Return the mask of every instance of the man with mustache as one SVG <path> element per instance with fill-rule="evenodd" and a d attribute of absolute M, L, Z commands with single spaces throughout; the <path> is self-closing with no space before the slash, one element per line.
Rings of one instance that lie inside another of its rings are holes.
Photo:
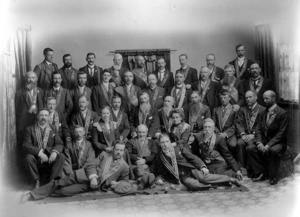
<path fill-rule="evenodd" d="M 63 87 L 69 90 L 76 88 L 77 84 L 77 75 L 79 71 L 76 69 L 72 67 L 72 58 L 70 54 L 65 54 L 63 57 L 63 62 L 64 66 L 57 71 L 60 72 L 62 76 L 62 87 Z"/>
<path fill-rule="evenodd" d="M 155 74 L 149 74 L 148 77 L 148 85 L 146 89 L 143 91 L 147 92 L 150 98 L 150 102 L 152 107 L 159 109 L 162 108 L 163 104 L 163 101 L 165 96 L 165 92 L 164 88 L 157 86 L 157 82 L 158 80 Z"/>
<path fill-rule="evenodd" d="M 124 81 L 125 72 L 129 71 L 128 70 L 127 68 L 122 66 L 123 60 L 122 54 L 116 53 L 113 58 L 113 66 L 108 69 L 108 70 L 111 74 L 112 78 L 111 80 L 116 86 L 120 86 L 123 85 Z"/>
<path fill-rule="evenodd" d="M 159 136 L 159 143 L 161 150 L 156 156 L 152 163 L 151 170 L 155 175 L 156 179 L 155 181 L 156 185 L 163 185 L 167 181 L 171 183 L 178 184 L 183 188 L 182 183 L 188 190 L 193 191 L 204 190 L 209 188 L 214 184 L 225 184 L 232 183 L 240 187 L 240 184 L 238 180 L 225 175 L 211 174 L 208 167 L 204 163 L 201 159 L 191 153 L 187 148 L 178 146 L 173 147 L 169 137 L 166 133 Z"/>
<path fill-rule="evenodd" d="M 56 98 L 56 104 L 57 102 L 56 111 L 62 115 L 64 115 L 68 123 L 69 119 L 69 116 L 72 111 L 73 107 L 73 103 L 71 98 L 69 90 L 62 87 L 61 85 L 62 79 L 62 75 L 58 72 L 54 72 L 52 75 L 52 85 L 51 89 L 47 90 L 45 94 L 45 99 L 49 98 L 47 97 L 52 97 Z"/>
<path fill-rule="evenodd" d="M 161 124 L 161 129 L 162 133 L 164 133 L 169 134 L 173 121 L 172 122 L 172 117 L 170 116 L 171 112 L 174 108 L 174 104 L 175 102 L 174 98 L 170 96 L 166 96 L 164 100 L 164 104 L 162 108 L 158 110 L 159 119 Z"/>
<path fill-rule="evenodd" d="M 146 69 L 145 64 L 145 59 L 144 57 L 139 55 L 139 56 L 136 57 L 136 68 L 132 70 L 133 73 L 135 78 L 134 80 L 134 84 L 138 86 L 142 89 L 144 89 L 146 88 L 148 83 L 147 81 L 148 75 L 151 73 Z"/>
<path fill-rule="evenodd" d="M 33 71 L 36 72 L 38 80 L 37 85 L 39 87 L 45 90 L 47 90 L 51 88 L 52 80 L 52 73 L 56 71 L 58 71 L 58 67 L 56 63 L 53 62 L 54 50 L 50 48 L 45 48 L 43 51 L 44 58 L 45 58 L 43 62 L 35 66 L 35 67 Z"/>
<path fill-rule="evenodd" d="M 41 109 L 37 115 L 38 119 L 37 123 L 34 124 L 27 127 L 24 134 L 23 144 L 24 152 L 24 165 L 27 173 L 30 179 L 34 184 L 34 189 L 40 188 L 40 179 L 38 167 L 43 167 L 47 170 L 50 176 L 49 181 L 60 178 L 62 171 L 65 158 L 62 153 L 63 149 L 63 143 L 61 139 L 54 126 L 49 124 L 49 111 L 45 109 Z"/>
<path fill-rule="evenodd" d="M 101 83 L 101 78 L 103 69 L 100 67 L 96 65 L 95 66 L 96 57 L 95 53 L 91 52 L 89 53 L 88 53 L 86 57 L 87 65 L 79 69 L 79 71 L 84 71 L 87 75 L 87 81 L 86 86 L 90 88 L 96 86 Z"/>
<path fill-rule="evenodd" d="M 165 68 L 166 64 L 164 58 L 159 58 L 157 61 L 157 66 L 158 70 L 154 72 L 153 72 L 156 76 L 158 80 L 157 85 L 160 87 L 164 88 L 166 93 L 167 94 L 169 95 L 173 86 L 174 86 L 174 78 L 173 73 L 168 70 Z"/>
<path fill-rule="evenodd" d="M 181 67 L 181 68 L 177 70 L 175 74 L 177 74 L 179 72 L 184 75 L 184 83 L 189 86 L 187 87 L 189 88 L 192 83 L 196 81 L 198 81 L 197 71 L 196 69 L 189 66 L 188 63 L 188 56 L 186 54 L 182 54 L 179 56 L 179 60 Z"/>
<path fill-rule="evenodd" d="M 212 81 L 219 82 L 224 78 L 225 74 L 223 69 L 219 67 L 215 66 L 215 60 L 216 58 L 214 54 L 208 54 L 206 57 L 206 59 L 207 67 L 211 70 L 210 77 Z"/>

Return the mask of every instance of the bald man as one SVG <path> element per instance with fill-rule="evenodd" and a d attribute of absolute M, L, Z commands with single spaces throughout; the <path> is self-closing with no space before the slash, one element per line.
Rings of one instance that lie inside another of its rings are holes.
<path fill-rule="evenodd" d="M 155 74 L 150 74 L 146 77 L 148 77 L 148 85 L 146 89 L 143 91 L 148 93 L 150 98 L 150 102 L 153 107 L 158 109 L 162 108 L 163 104 L 163 102 L 165 95 L 165 89 L 161 87 L 157 86 L 157 82 L 158 80 Z"/>
<path fill-rule="evenodd" d="M 133 73 L 135 78 L 134 80 L 134 84 L 138 86 L 142 89 L 145 89 L 147 87 L 148 83 L 148 75 L 151 73 L 146 69 L 145 65 L 145 61 L 144 57 L 139 55 L 139 56 L 136 57 L 136 68 L 132 70 Z"/>
<path fill-rule="evenodd" d="M 122 67 L 123 61 L 123 56 L 121 54 L 117 53 L 115 53 L 113 59 L 113 66 L 108 69 L 112 76 L 111 82 L 114 82 L 116 86 L 120 86 L 123 85 L 124 81 L 124 78 L 125 72 L 129 71 L 127 70 L 129 69 L 123 66 Z"/>
<path fill-rule="evenodd" d="M 253 172 L 253 181 L 261 181 L 269 178 L 271 186 L 277 184 L 279 180 L 278 174 L 280 165 L 280 156 L 285 152 L 287 147 L 288 121 L 288 116 L 287 112 L 276 104 L 276 96 L 275 92 L 268 90 L 263 94 L 263 98 L 267 108 L 264 113 L 260 124 L 257 129 L 257 134 L 255 140 L 255 144 L 247 147 L 246 149 L 249 162 L 249 167 Z"/>
<path fill-rule="evenodd" d="M 165 68 L 166 67 L 166 63 L 164 59 L 165 58 L 159 58 L 157 61 L 157 71 L 154 72 L 154 73 L 158 79 L 157 85 L 161 87 L 165 88 L 166 94 L 170 94 L 171 90 L 174 85 L 174 77 L 173 73 Z"/>
<path fill-rule="evenodd" d="M 219 67 L 215 66 L 215 61 L 216 59 L 215 54 L 209 54 L 206 56 L 206 60 L 207 66 L 211 71 L 210 77 L 212 81 L 219 82 L 225 77 L 225 73 L 223 69 Z"/>

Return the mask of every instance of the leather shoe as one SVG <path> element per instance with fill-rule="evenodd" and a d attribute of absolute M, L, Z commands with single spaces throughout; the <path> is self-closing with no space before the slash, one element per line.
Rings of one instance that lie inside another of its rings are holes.
<path fill-rule="evenodd" d="M 278 183 L 279 179 L 277 177 L 272 179 L 271 178 L 270 183 L 272 185 L 276 185 Z"/>
<path fill-rule="evenodd" d="M 34 189 L 38 189 L 40 186 L 40 181 L 38 180 L 37 179 L 34 183 Z"/>
<path fill-rule="evenodd" d="M 258 176 L 259 177 L 253 178 L 253 182 L 258 182 L 266 180 L 266 177 L 263 173 Z"/>

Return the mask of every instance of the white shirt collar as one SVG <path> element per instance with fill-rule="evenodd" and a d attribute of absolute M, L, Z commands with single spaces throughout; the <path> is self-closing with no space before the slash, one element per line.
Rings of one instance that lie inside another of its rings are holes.
<path fill-rule="evenodd" d="M 182 88 L 184 84 L 183 82 L 182 84 L 178 85 L 176 83 L 176 87 Z"/>
<path fill-rule="evenodd" d="M 276 103 L 267 110 L 270 112 L 274 111 L 277 105 Z"/>
<path fill-rule="evenodd" d="M 79 90 L 84 90 L 85 86 L 86 85 L 82 86 L 78 85 Z"/>
<path fill-rule="evenodd" d="M 52 63 L 47 61 L 46 59 L 46 61 L 47 65 L 51 65 Z"/>
<path fill-rule="evenodd" d="M 95 65 L 90 66 L 92 65 L 88 65 L 89 68 L 94 69 Z"/>
<path fill-rule="evenodd" d="M 243 62 L 245 58 L 245 56 L 241 57 L 238 57 L 238 61 L 239 61 Z"/>
<path fill-rule="evenodd" d="M 181 68 L 185 70 L 188 66 L 187 64 L 186 66 L 182 67 Z"/>
<path fill-rule="evenodd" d="M 164 73 L 165 72 L 165 68 L 161 70 L 159 70 L 160 73 Z"/>
<path fill-rule="evenodd" d="M 256 107 L 257 103 L 257 102 L 251 107 L 251 111 L 252 110 Z"/>
<path fill-rule="evenodd" d="M 80 114 L 86 115 L 87 113 L 87 109 L 88 111 L 87 107 L 84 111 L 79 111 L 82 113 Z"/>
<path fill-rule="evenodd" d="M 128 84 L 125 84 L 128 89 L 130 89 L 132 85 L 133 84 L 126 85 Z"/>
<path fill-rule="evenodd" d="M 60 90 L 60 86 L 58 87 L 53 87 L 53 90 L 55 90 L 59 91 Z"/>

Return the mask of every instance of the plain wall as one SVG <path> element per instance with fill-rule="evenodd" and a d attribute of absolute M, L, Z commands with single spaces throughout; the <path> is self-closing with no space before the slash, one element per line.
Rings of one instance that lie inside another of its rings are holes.
<path fill-rule="evenodd" d="M 96 64 L 104 68 L 112 66 L 112 55 L 108 53 L 117 49 L 154 49 L 167 48 L 177 50 L 171 53 L 171 70 L 174 71 L 179 68 L 178 56 L 182 53 L 188 54 L 190 65 L 198 69 L 205 64 L 205 56 L 209 53 L 216 53 L 216 65 L 222 67 L 235 57 L 235 45 L 239 43 L 245 43 L 248 58 L 254 59 L 254 45 L 253 24 L 268 22 L 274 23 L 283 22 L 291 23 L 289 17 L 291 13 L 286 12 L 292 8 L 295 1 L 291 1 L 263 0 L 258 1 L 230 0 L 219 1 L 215 0 L 172 0 L 166 1 L 160 0 L 108 0 L 102 1 L 82 0 L 28 0 L 24 1 L 16 0 L 11 8 L 12 14 L 12 25 L 16 26 L 26 24 L 30 24 L 32 28 L 31 32 L 33 49 L 32 67 L 43 60 L 42 50 L 46 47 L 52 47 L 55 52 L 54 60 L 61 68 L 63 54 L 70 53 L 73 58 L 73 67 L 78 68 L 86 64 L 85 58 L 87 52 L 95 52 L 97 56 Z"/>

